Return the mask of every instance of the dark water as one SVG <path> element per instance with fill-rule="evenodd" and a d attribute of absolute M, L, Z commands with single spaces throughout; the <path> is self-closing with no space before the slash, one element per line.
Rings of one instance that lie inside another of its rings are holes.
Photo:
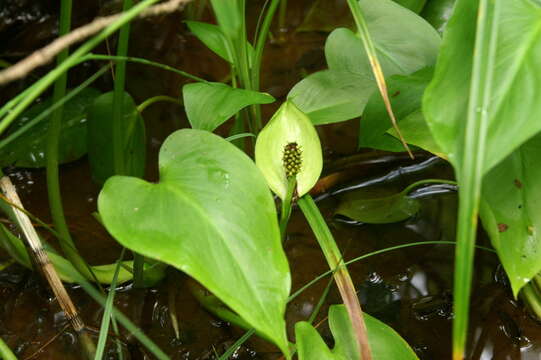
<path fill-rule="evenodd" d="M 453 191 L 435 187 L 423 188 L 424 192 L 416 192 L 423 203 L 419 214 L 403 222 L 385 225 L 360 224 L 334 217 L 334 210 L 344 194 L 357 188 L 382 189 L 401 189 L 420 178 L 453 178 L 449 166 L 425 153 L 418 153 L 415 160 L 408 160 L 404 155 L 367 151 L 356 153 L 357 121 L 318 128 L 327 160 L 324 177 L 315 195 L 347 260 L 383 248 L 420 241 L 454 241 L 456 197 Z M 423 360 L 449 359 L 452 316 L 453 246 L 440 244 L 407 248 L 374 256 L 349 266 L 365 310 L 393 327 L 409 342 Z M 212 359 L 233 344 L 245 332 L 210 315 L 200 307 L 188 290 L 189 278 L 171 269 L 162 283 L 148 290 L 132 289 L 129 284 L 120 288 L 114 303 L 139 326 L 173 359 Z M 520 301 L 514 300 L 496 257 L 490 252 L 477 251 L 472 300 L 468 359 L 485 360 L 539 360 L 541 356 L 541 326 L 528 315 Z M 37 275 L 14 264 L 0 273 L 0 334 L 15 351 L 20 359 L 81 359 L 77 339 L 48 289 Z M 224 62 L 211 55 L 199 42 L 187 33 L 181 24 L 182 15 L 177 14 L 134 24 L 130 55 L 144 57 L 171 65 L 214 81 L 223 80 L 229 69 Z M 63 199 L 68 222 L 79 249 L 91 264 L 111 263 L 118 258 L 120 248 L 90 215 L 95 209 L 99 188 L 92 184 L 86 159 L 62 167 L 61 178 Z M 266 50 L 262 77 L 263 89 L 278 98 L 283 98 L 304 72 L 312 72 L 325 66 L 323 50 L 325 34 L 284 32 L 285 42 L 270 44 Z M 32 7 L 20 0 L 19 6 L 0 10 L 0 39 L 17 36 L 27 42 L 3 42 L 0 51 L 4 58 L 20 56 L 54 37 L 55 10 L 46 2 L 34 2 Z M 302 214 L 294 211 L 285 246 L 293 275 L 293 291 L 327 270 L 327 264 Z M 129 64 L 128 90 L 139 101 L 157 95 L 178 96 L 180 88 L 186 80 L 162 71 Z M 144 113 L 149 136 L 150 164 L 156 164 L 157 152 L 164 138 L 174 130 L 188 125 L 180 107 L 158 103 Z M 44 171 L 19 170 L 11 173 L 26 208 L 46 221 L 50 221 Z M 287 317 L 291 336 L 294 322 L 309 318 L 328 282 L 325 278 L 299 296 L 288 306 Z M 68 289 L 89 329 L 96 337 L 103 311 L 76 286 Z M 234 354 L 234 359 L 276 359 L 280 357 L 274 347 L 253 337 Z M 123 331 L 118 339 L 122 344 L 126 359 L 152 359 L 130 335 Z M 304 19 L 309 1 L 289 1 L 288 23 L 291 30 Z M 331 338 L 323 320 L 329 305 L 341 302 L 336 288 L 332 288 L 316 322 L 326 338 Z M 77 11 L 76 18 L 83 23 L 101 10 L 93 1 L 86 1 Z M 75 83 L 89 74 L 98 65 L 88 64 L 85 68 L 73 72 L 71 80 Z M 175 337 L 170 315 L 175 310 L 180 326 L 180 338 Z M 255 23 L 260 2 L 255 0 L 250 6 L 250 23 Z M 2 96 L 9 97 L 24 84 L 16 83 L 6 88 Z M 34 29 L 43 35 L 33 41 L 27 29 Z M 148 178 L 156 178 L 156 165 L 149 165 Z M 276 105 L 264 106 L 264 114 L 270 117 Z M 478 244 L 489 245 L 486 236 L 480 231 Z M 115 346 L 110 346 L 107 359 L 116 359 Z M 97 86 L 106 91 L 111 83 L 103 79 Z M 104 1 L 100 5 L 114 7 L 113 3 Z M 0 252 L 0 261 L 7 260 L 6 254 Z"/>

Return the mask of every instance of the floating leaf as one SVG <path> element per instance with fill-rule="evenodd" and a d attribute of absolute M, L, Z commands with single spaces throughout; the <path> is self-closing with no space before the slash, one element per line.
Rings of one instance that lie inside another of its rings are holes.
<path fill-rule="evenodd" d="M 268 94 L 237 88 L 233 88 L 227 85 L 220 83 L 209 82 L 209 83 L 200 82 L 183 85 L 183 96 L 184 104 L 187 116 L 190 123 L 193 128 L 202 130 L 213 131 L 243 108 L 250 105 L 257 104 L 267 104 L 276 101 L 272 96 Z"/>
<path fill-rule="evenodd" d="M 388 195 L 388 190 L 383 190 L 371 188 L 364 188 L 346 193 L 341 199 L 341 202 L 336 210 L 336 214 L 342 215 L 359 222 L 373 224 L 384 224 L 397 222 L 405 220 L 416 214 L 420 208 L 420 204 L 418 200 L 407 196 L 407 193 L 403 192 Z"/>
<path fill-rule="evenodd" d="M 114 157 L 113 110 L 114 92 L 109 92 L 97 97 L 89 110 L 88 139 L 88 150 L 89 160 L 93 178 L 98 183 L 102 183 L 111 176 L 115 174 Z M 125 91 L 123 103 L 123 132 L 124 138 L 122 139 L 126 162 L 126 174 L 132 176 L 143 177 L 145 172 L 146 158 L 146 144 L 145 125 L 142 117 L 138 112 L 133 98 Z"/>
<path fill-rule="evenodd" d="M 306 322 L 298 322 L 295 326 L 295 330 L 297 341 L 297 348 L 299 356 L 299 360 L 348 360 L 360 358 L 359 350 L 347 312 L 343 305 L 332 305 L 329 310 L 329 326 L 334 338 L 334 347 L 331 351 L 325 343 L 314 327 Z M 390 327 L 365 313 L 364 315 L 370 346 L 372 353 L 373 359 L 382 360 L 418 360 L 416 355 L 403 338 Z"/>
<path fill-rule="evenodd" d="M 79 159 L 87 153 L 87 108 L 100 93 L 97 89 L 86 88 L 64 104 L 59 145 L 59 163 L 67 163 Z M 0 167 L 11 165 L 19 167 L 36 168 L 44 167 L 46 163 L 45 157 L 49 120 L 45 119 L 31 128 L 12 142 L 0 149 Z M 10 134 L 20 129 L 52 105 L 52 99 L 47 100 L 30 108 L 10 127 Z"/>
<path fill-rule="evenodd" d="M 98 200 L 98 208 L 106 228 L 122 245 L 138 253 L 171 265 L 187 273 L 212 292 L 253 327 L 273 340 L 284 353 L 288 352 L 284 315 L 291 280 L 286 257 L 281 245 L 275 205 L 265 180 L 251 159 L 229 142 L 211 133 L 202 130 L 184 129 L 176 132 L 168 137 L 161 148 L 159 157 L 160 179 L 157 184 L 130 177 L 114 176 L 105 183 Z"/>
<path fill-rule="evenodd" d="M 296 144 L 301 153 L 301 161 L 300 170 L 296 176 L 298 197 L 300 197 L 310 191 L 319 178 L 322 170 L 322 151 L 318 135 L 309 118 L 290 101 L 285 101 L 260 133 L 257 139 L 255 149 L 255 156 L 257 165 L 265 177 L 272 191 L 282 199 L 286 198 L 288 183 L 283 160 L 285 147 L 290 144 Z"/>
<path fill-rule="evenodd" d="M 522 287 L 541 271 L 541 168 L 538 163 L 541 156 L 541 135 L 538 135 L 515 151 L 488 173 L 484 180 L 480 213 L 483 224 L 500 259 L 509 278 L 515 297 Z"/>

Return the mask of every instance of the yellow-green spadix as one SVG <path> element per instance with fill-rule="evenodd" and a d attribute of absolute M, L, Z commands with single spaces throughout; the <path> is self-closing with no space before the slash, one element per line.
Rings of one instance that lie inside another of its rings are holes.
<path fill-rule="evenodd" d="M 307 116 L 290 101 L 285 101 L 260 133 L 256 142 L 255 153 L 256 163 L 266 179 L 272 191 L 283 200 L 286 196 L 288 184 L 287 174 L 295 177 L 297 182 L 297 193 L 299 197 L 307 193 L 315 184 L 319 178 L 322 168 L 322 154 L 321 145 L 315 127 Z M 292 163 L 294 170 L 286 169 L 290 158 L 294 158 Z"/>

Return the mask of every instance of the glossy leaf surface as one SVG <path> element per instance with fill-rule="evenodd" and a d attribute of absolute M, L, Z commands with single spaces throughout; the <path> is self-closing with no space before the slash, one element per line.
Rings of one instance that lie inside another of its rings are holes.
<path fill-rule="evenodd" d="M 97 89 L 87 88 L 64 104 L 61 130 L 59 144 L 59 164 L 67 163 L 78 159 L 87 153 L 87 111 L 89 106 L 100 93 Z M 11 165 L 19 167 L 36 168 L 44 167 L 46 162 L 45 157 L 46 142 L 49 124 L 48 119 L 47 118 L 30 128 L 23 134 L 0 150 L 0 166 L 6 166 Z M 9 133 L 13 133 L 24 126 L 52 105 L 51 98 L 30 108 L 10 127 Z"/>
<path fill-rule="evenodd" d="M 359 2 L 364 15 L 385 76 L 387 77 L 396 74 L 408 74 L 435 63 L 441 40 L 434 28 L 418 15 L 390 0 L 362 0 Z M 372 76 L 370 64 L 361 40 L 356 34 L 349 30 L 344 28 L 333 31 L 327 40 L 325 47 L 326 58 L 330 69 L 348 71 L 353 73 Z"/>
<path fill-rule="evenodd" d="M 541 135 L 537 135 L 510 155 L 487 174 L 483 183 L 483 192 L 481 210 L 481 218 L 508 276 L 515 296 L 522 287 L 537 274 L 541 271 L 541 241 L 539 232 L 541 228 L 541 168 L 538 163 L 541 158 Z"/>
<path fill-rule="evenodd" d="M 317 124 L 334 123 L 351 119 L 361 115 L 369 97 L 378 89 L 361 39 L 352 31 L 344 28 L 340 28 L 333 31 L 326 40 L 325 53 L 329 69 L 309 76 L 297 84 L 287 96 Z M 440 38 L 436 31 L 421 17 L 390 0 L 373 1 L 363 0 L 360 3 L 385 76 L 396 74 L 408 74 L 427 66 L 431 65 L 435 62 L 440 42 Z M 395 21 L 400 18 L 400 22 Z"/>
<path fill-rule="evenodd" d="M 389 194 L 389 190 L 384 190 L 369 188 L 360 189 L 346 193 L 341 199 L 339 206 L 336 210 L 336 214 L 342 215 L 359 222 L 373 224 L 384 224 L 397 222 L 405 220 L 416 214 L 420 208 L 420 202 L 416 199 L 408 197 L 406 193 L 401 192 Z"/>
<path fill-rule="evenodd" d="M 184 85 L 183 90 L 183 95 L 184 105 L 189 122 L 194 129 L 213 131 L 243 108 L 253 104 L 267 104 L 276 101 L 271 95 L 267 94 L 238 88 L 234 88 L 221 83 L 206 83 L 200 82 Z"/>
<path fill-rule="evenodd" d="M 97 183 L 102 183 L 115 173 L 114 159 L 113 112 L 114 92 L 109 92 L 97 97 L 89 110 L 88 137 L 88 155 L 93 178 Z M 125 169 L 127 173 L 132 176 L 143 177 L 145 172 L 146 158 L 146 142 L 145 125 L 142 117 L 138 112 L 133 98 L 125 91 L 123 103 L 123 132 L 124 138 L 122 139 L 126 163 Z"/>
<path fill-rule="evenodd" d="M 495 56 L 492 60 L 494 65 L 494 76 L 492 80 L 490 101 L 487 107 L 488 123 L 485 160 L 481 172 L 486 173 L 525 141 L 541 130 L 541 122 L 531 120 L 541 116 L 541 73 L 538 68 L 541 55 L 541 5 L 531 0 L 502 1 L 498 22 L 495 26 L 497 33 Z M 453 164 L 460 164 L 463 150 L 462 136 L 465 130 L 465 121 L 472 70 L 476 9 L 475 5 L 460 6 L 461 13 L 448 23 L 448 35 L 445 40 L 433 80 L 428 88 L 424 98 L 423 110 L 437 142 Z"/>
<path fill-rule="evenodd" d="M 331 351 L 313 326 L 306 322 L 298 322 L 295 327 L 299 360 L 310 360 L 314 359 L 323 360 L 344 360 L 359 359 L 360 356 L 358 346 L 353 335 L 351 323 L 344 305 L 332 305 L 329 310 L 329 326 L 333 335 L 335 346 Z M 418 358 L 406 342 L 391 328 L 385 324 L 367 314 L 363 314 L 367 328 L 369 341 L 372 352 L 373 359 L 382 360 L 417 360 Z"/>
<path fill-rule="evenodd" d="M 379 94 L 373 94 L 366 107 L 360 122 L 359 139 L 359 147 L 367 147 L 390 151 L 403 151 L 404 149 L 400 141 L 396 138 L 387 134 L 388 130 L 392 128 L 392 124 L 385 107 L 384 103 Z M 396 75 L 390 78 L 387 82 L 389 92 L 395 116 L 402 131 L 401 121 L 421 108 L 422 97 L 425 89 L 432 77 L 433 68 L 425 68 L 409 75 Z M 417 136 L 409 130 L 402 133 L 408 142 L 414 144 L 408 135 Z"/>
<path fill-rule="evenodd" d="M 370 97 L 374 92 L 377 87 L 375 82 L 370 77 L 340 71 L 324 70 L 310 75 L 293 87 L 288 95 L 288 99 L 292 101 L 307 114 L 314 125 L 318 125 L 338 122 L 354 118 L 362 114 L 364 108 Z"/>
<path fill-rule="evenodd" d="M 456 0 L 429 0 L 421 12 L 421 16 L 425 18 L 441 35 L 444 31 L 448 21 L 452 15 L 454 6 Z"/>
<path fill-rule="evenodd" d="M 290 288 L 290 275 L 286 257 L 281 244 L 274 202 L 265 180 L 251 159 L 229 142 L 213 134 L 202 130 L 184 129 L 174 133 L 167 138 L 160 151 L 160 183 L 149 183 L 137 178 L 114 176 L 107 181 L 98 199 L 98 207 L 106 228 L 122 245 L 136 252 L 169 264 L 187 273 L 202 284 L 259 331 L 272 339 L 284 352 L 288 351 L 285 330 L 284 311 Z"/>

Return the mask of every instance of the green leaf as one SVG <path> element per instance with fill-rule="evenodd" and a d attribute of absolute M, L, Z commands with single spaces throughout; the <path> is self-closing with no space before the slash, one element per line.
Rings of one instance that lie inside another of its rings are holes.
<path fill-rule="evenodd" d="M 220 0 L 211 0 L 212 7 L 214 11 L 217 21 L 225 36 L 230 39 L 238 40 L 242 31 L 244 12 L 243 4 L 244 0 L 230 0 L 226 1 Z"/>
<path fill-rule="evenodd" d="M 395 2 L 408 9 L 416 13 L 420 13 L 423 9 L 424 8 L 426 3 L 427 3 L 427 0 L 394 0 Z"/>
<path fill-rule="evenodd" d="M 338 122 L 354 118 L 361 115 L 368 100 L 376 88 L 376 82 L 371 78 L 366 76 L 340 71 L 324 70 L 310 75 L 294 86 L 288 94 L 288 99 L 295 103 L 297 107 L 307 114 L 314 125 L 318 125 Z"/>
<path fill-rule="evenodd" d="M 441 34 L 443 33 L 446 27 L 448 21 L 452 15 L 454 6 L 457 0 L 430 0 L 425 6 L 421 12 L 421 16 L 428 22 Z"/>
<path fill-rule="evenodd" d="M 374 1 L 370 0 L 360 0 L 360 4 L 380 62 L 384 73 L 386 77 L 396 74 L 406 75 L 435 63 L 441 40 L 434 28 L 418 15 L 389 0 Z M 334 31 L 329 35 L 325 47 L 327 62 L 331 70 L 341 70 L 372 77 L 372 72 L 369 61 L 361 40 L 356 34 L 347 29 L 341 28 Z"/>
<path fill-rule="evenodd" d="M 211 133 L 202 130 L 184 129 L 171 134 L 163 144 L 159 155 L 160 180 L 157 184 L 130 177 L 114 176 L 106 182 L 98 200 L 98 207 L 106 228 L 122 245 L 136 252 L 171 265 L 187 273 L 206 287 L 256 329 L 273 340 L 284 353 L 288 352 L 284 315 L 291 280 L 286 257 L 281 244 L 274 202 L 263 177 L 250 158 L 227 141 Z"/>
<path fill-rule="evenodd" d="M 232 53 L 233 49 L 228 49 L 228 43 L 226 38 L 219 26 L 212 24 L 196 21 L 186 21 L 186 23 L 192 33 L 211 50 L 223 59 L 231 64 L 235 63 L 234 62 Z M 247 43 L 247 48 L 250 64 L 253 59 L 254 53 L 254 47 L 249 43 Z"/>
<path fill-rule="evenodd" d="M 420 202 L 416 199 L 408 197 L 406 192 L 390 193 L 388 188 L 383 189 L 370 187 L 360 189 L 346 193 L 340 200 L 340 203 L 335 213 L 363 223 L 376 224 L 384 224 L 398 222 L 408 219 L 417 213 L 420 209 Z"/>
<path fill-rule="evenodd" d="M 200 82 L 183 85 L 183 95 L 184 105 L 189 122 L 193 128 L 198 129 L 213 131 L 219 126 L 242 109 L 247 106 L 255 104 L 267 104 L 276 101 L 272 96 L 266 93 L 262 93 L 238 88 L 233 88 L 227 85 L 220 83 L 206 83 Z"/>
<path fill-rule="evenodd" d="M 312 4 L 303 21 L 295 31 L 302 32 L 318 31 L 325 32 L 330 32 L 339 27 L 355 28 L 355 23 L 346 2 L 341 1 L 317 0 L 312 3 Z"/>
<path fill-rule="evenodd" d="M 343 305 L 332 305 L 329 310 L 329 326 L 334 337 L 335 343 L 334 349 L 330 350 L 316 330 L 316 329 L 306 322 L 298 322 L 295 327 L 299 360 L 348 360 L 360 358 L 359 350 L 347 312 Z M 390 327 L 365 313 L 364 315 L 370 346 L 372 353 L 373 359 L 382 360 L 417 360 L 418 358 L 406 342 Z"/>
<path fill-rule="evenodd" d="M 407 142 L 412 143 L 406 133 L 402 131 L 402 120 L 421 108 L 422 97 L 425 89 L 432 77 L 433 72 L 433 68 L 427 67 L 407 76 L 399 75 L 395 75 L 388 80 L 387 85 L 396 119 Z M 387 134 L 388 130 L 392 128 L 392 124 L 380 94 L 373 94 L 366 107 L 360 122 L 359 139 L 359 147 L 369 147 L 389 151 L 403 151 L 404 149 L 400 140 Z M 416 136 L 409 131 L 408 135 Z"/>
<path fill-rule="evenodd" d="M 525 143 L 489 172 L 485 178 L 483 184 L 482 199 L 480 212 L 484 227 L 488 233 L 509 278 L 515 297 L 522 287 L 541 271 L 541 240 L 539 232 L 541 228 L 541 168 L 538 163 L 541 156 L 541 135 L 537 135 L 531 140 Z"/>
<path fill-rule="evenodd" d="M 301 164 L 300 169 L 296 176 L 297 188 L 297 196 L 301 197 L 313 188 L 318 180 L 322 170 L 322 151 L 318 135 L 309 118 L 290 101 L 285 101 L 258 135 L 255 148 L 255 157 L 257 165 L 265 177 L 272 191 L 283 200 L 287 194 L 288 181 L 285 170 L 283 158 L 286 145 L 296 143 L 301 153 Z"/>
<path fill-rule="evenodd" d="M 404 137 L 408 143 L 416 146 L 432 153 L 442 158 L 446 159 L 446 154 L 443 153 L 434 139 L 421 110 L 418 110 L 410 114 L 400 121 L 400 129 Z M 398 136 L 394 128 L 391 128 L 386 132 L 391 135 L 398 140 Z"/>
<path fill-rule="evenodd" d="M 541 117 L 541 80 L 538 61 L 541 57 L 541 5 L 530 0 L 502 1 L 501 14 L 495 25 L 497 33 L 495 56 L 491 60 L 494 64 L 494 74 L 491 86 L 491 95 L 487 107 L 487 138 L 482 173 L 486 173 L 528 139 L 541 130 L 541 122 L 532 120 Z M 471 81 L 477 2 L 464 3 L 458 0 L 454 16 L 449 22 L 434 78 L 425 94 L 423 108 L 434 137 L 444 152 L 448 154 L 451 162 L 456 165 L 460 164 L 464 148 L 461 135 L 465 130 L 465 120 Z"/>
<path fill-rule="evenodd" d="M 97 97 L 89 110 L 88 137 L 88 155 L 93 178 L 98 183 L 103 183 L 106 179 L 115 174 L 114 160 L 113 131 L 113 106 L 114 92 L 109 92 Z M 137 110 L 134 100 L 129 94 L 125 92 L 123 103 L 124 139 L 122 139 L 125 151 L 126 167 L 127 174 L 132 176 L 143 177 L 145 172 L 146 156 L 146 144 L 145 125 L 143 119 Z"/>
<path fill-rule="evenodd" d="M 100 94 L 97 89 L 87 88 L 64 104 L 59 150 L 59 163 L 67 163 L 78 159 L 87 153 L 86 137 L 87 133 L 87 109 L 94 99 Z M 11 165 L 19 167 L 38 168 L 45 166 L 45 152 L 49 121 L 45 120 L 33 126 L 15 141 L 0 149 L 0 167 Z M 42 112 L 52 105 L 50 98 L 32 107 L 21 115 L 19 119 L 10 128 L 10 134 L 16 131 L 31 121 Z"/>

